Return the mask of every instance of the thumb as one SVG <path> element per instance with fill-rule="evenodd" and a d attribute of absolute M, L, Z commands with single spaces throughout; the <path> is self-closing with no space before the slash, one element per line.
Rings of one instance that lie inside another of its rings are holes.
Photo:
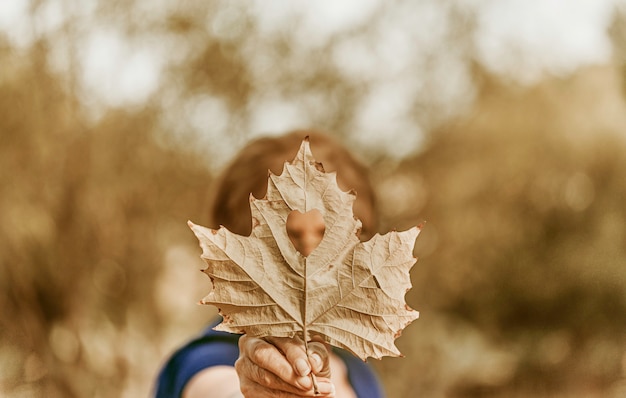
<path fill-rule="evenodd" d="M 330 358 L 329 351 L 324 343 L 318 342 L 313 341 L 308 343 L 308 349 L 307 354 L 312 371 L 316 376 L 329 378 L 331 373 L 330 368 Z"/>

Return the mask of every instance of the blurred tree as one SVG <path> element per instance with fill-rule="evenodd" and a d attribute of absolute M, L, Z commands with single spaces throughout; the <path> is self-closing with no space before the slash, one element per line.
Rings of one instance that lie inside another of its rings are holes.
<path fill-rule="evenodd" d="M 621 68 L 622 74 L 622 91 L 626 97 L 626 6 L 620 4 L 616 9 L 612 23 L 609 29 L 609 33 L 612 40 L 614 52 L 613 50 L 614 62 Z"/>
<path fill-rule="evenodd" d="M 452 1 L 414 3 L 409 1 L 369 2 L 357 14 L 338 12 L 338 20 L 346 19 L 346 26 L 331 26 L 325 31 L 319 28 L 319 20 L 333 9 L 327 5 L 299 7 L 275 5 L 267 7 L 240 1 L 193 3 L 155 6 L 144 0 L 135 0 L 128 2 L 101 2 L 92 16 L 97 25 L 121 33 L 130 48 L 148 48 L 157 52 L 165 64 L 157 93 L 150 100 L 161 108 L 162 122 L 176 135 L 212 143 L 203 147 L 215 168 L 223 165 L 250 136 L 312 126 L 339 135 L 361 150 L 367 150 L 374 156 L 396 156 L 396 152 L 414 150 L 423 133 L 437 126 L 468 104 L 472 98 L 471 64 L 472 60 L 475 10 Z M 417 24 L 412 15 L 421 19 Z"/>
<path fill-rule="evenodd" d="M 609 395 L 622 379 L 626 323 L 626 267 L 626 206 L 622 198 L 626 195 L 626 144 L 620 130 L 610 129 L 622 125 L 626 107 L 620 97 L 611 95 L 616 89 L 612 79 L 604 79 L 592 100 L 587 100 L 587 80 L 610 74 L 611 68 L 592 68 L 564 81 L 560 79 L 548 80 L 530 89 L 514 88 L 483 75 L 481 94 L 471 113 L 434 133 L 423 153 L 401 162 L 390 179 L 380 185 L 393 193 L 423 191 L 405 199 L 387 197 L 385 213 L 391 225 L 402 229 L 426 219 L 426 226 L 416 245 L 416 253 L 423 256 L 413 273 L 415 289 L 409 292 L 409 302 L 422 311 L 423 318 L 404 332 L 410 352 L 415 352 L 403 366 L 423 370 L 430 359 L 437 363 L 437 377 L 447 374 L 449 380 L 438 380 L 427 373 L 420 382 L 396 391 L 397 396 L 440 392 L 431 383 L 449 384 L 443 391 L 450 396 L 549 396 L 561 392 L 574 396 Z M 450 327 L 467 329 L 470 324 L 487 343 L 483 352 L 473 359 L 474 369 L 462 375 L 454 374 L 454 353 L 448 362 L 440 363 L 442 355 L 422 350 L 443 343 L 463 357 L 463 348 L 447 330 L 447 337 L 435 337 L 431 327 L 419 323 L 437 322 L 437 314 L 451 320 Z M 619 104 L 613 115 L 618 120 L 602 120 L 607 95 Z M 396 371 L 381 367 L 389 385 L 401 385 Z M 511 371 L 484 375 L 495 361 Z M 491 355 L 490 346 L 508 351 L 509 357 Z"/>
<path fill-rule="evenodd" d="M 158 346 L 165 321 L 154 307 L 155 285 L 162 269 L 166 250 L 182 238 L 172 238 L 172 231 L 184 237 L 186 218 L 201 219 L 210 175 L 199 158 L 170 148 L 155 122 L 158 114 L 150 107 L 133 111 L 111 110 L 95 124 L 88 120 L 74 96 L 47 66 L 47 43 L 41 42 L 22 55 L 4 46 L 0 90 L 0 199 L 0 288 L 1 334 L 0 389 L 5 397 L 20 392 L 37 396 L 90 397 L 97 392 L 106 396 L 120 396 L 137 363 Z M 141 336 L 142 344 L 134 345 L 132 335 Z"/>

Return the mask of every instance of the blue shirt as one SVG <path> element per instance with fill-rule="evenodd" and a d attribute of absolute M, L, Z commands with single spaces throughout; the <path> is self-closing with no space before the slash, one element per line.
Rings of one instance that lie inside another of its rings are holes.
<path fill-rule="evenodd" d="M 154 396 L 158 398 L 176 398 L 180 397 L 186 385 L 195 374 L 209 367 L 221 365 L 233 366 L 239 356 L 238 341 L 240 335 L 211 330 L 219 321 L 210 325 L 198 336 L 179 349 L 168 359 L 158 375 Z M 349 382 L 359 398 L 380 398 L 384 396 L 378 380 L 372 369 L 365 362 L 343 350 L 333 348 L 333 352 L 345 363 Z"/>

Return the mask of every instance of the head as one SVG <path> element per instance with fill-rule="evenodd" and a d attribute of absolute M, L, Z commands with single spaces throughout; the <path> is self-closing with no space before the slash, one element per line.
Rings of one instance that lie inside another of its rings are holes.
<path fill-rule="evenodd" d="M 336 140 L 329 136 L 319 132 L 307 130 L 300 130 L 276 137 L 266 137 L 254 140 L 244 147 L 225 169 L 213 190 L 210 213 L 211 222 L 214 226 L 223 225 L 231 231 L 241 235 L 250 235 L 252 226 L 249 198 L 250 192 L 256 198 L 263 198 L 267 192 L 268 170 L 275 174 L 281 174 L 285 162 L 293 160 L 304 137 L 309 136 L 311 150 L 316 161 L 321 162 L 326 172 L 336 171 L 338 185 L 343 191 L 354 190 L 357 196 L 353 208 L 354 214 L 362 223 L 361 239 L 367 239 L 376 232 L 377 214 L 375 208 L 375 198 L 373 189 L 370 183 L 367 168 L 360 163 Z M 294 212 L 287 218 L 287 230 L 297 250 L 305 256 L 319 243 L 324 232 L 324 225 L 321 213 L 315 211 L 305 214 Z"/>

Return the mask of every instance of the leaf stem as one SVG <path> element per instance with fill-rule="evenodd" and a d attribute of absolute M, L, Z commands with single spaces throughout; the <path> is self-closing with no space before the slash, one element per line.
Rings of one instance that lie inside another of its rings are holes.
<path fill-rule="evenodd" d="M 310 356 L 308 345 L 308 339 L 309 339 L 307 327 L 307 298 L 308 293 L 307 284 L 308 280 L 307 265 L 307 259 L 308 258 L 304 257 L 304 303 L 302 313 L 303 323 L 302 321 L 303 331 L 303 338 L 305 351 L 307 355 L 307 360 Z M 315 395 L 319 395 L 319 390 L 316 379 L 312 369 L 310 374 L 312 382 Z"/>
<path fill-rule="evenodd" d="M 319 390 L 316 379 L 315 375 L 312 369 L 310 374 L 313 386 L 314 392 L 315 395 L 319 395 Z M 309 354 L 308 343 L 306 337 L 306 325 L 304 328 L 305 337 L 304 342 L 305 350 L 307 354 L 308 358 L 310 353 Z"/>

